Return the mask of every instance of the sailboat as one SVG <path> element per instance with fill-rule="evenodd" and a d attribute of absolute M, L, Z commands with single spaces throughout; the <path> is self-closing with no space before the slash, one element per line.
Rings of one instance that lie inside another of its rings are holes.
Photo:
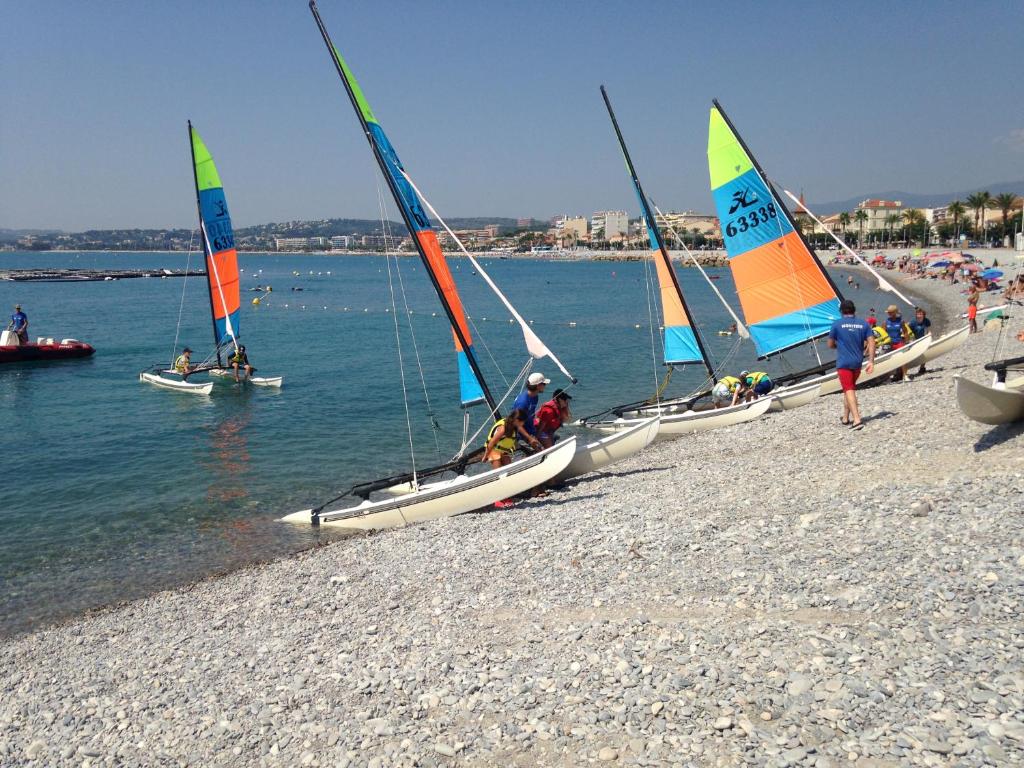
<path fill-rule="evenodd" d="M 568 467 L 576 452 L 576 439 L 571 437 L 548 448 L 495 469 L 469 475 L 466 469 L 480 458 L 481 450 L 466 454 L 467 440 L 458 456 L 442 465 L 355 485 L 321 505 L 282 517 L 284 522 L 362 529 L 380 529 L 469 512 L 521 493 L 549 481 Z M 490 390 L 477 361 L 470 332 L 457 288 L 421 199 L 345 60 L 333 43 L 313 0 L 308 5 L 362 128 L 451 327 L 456 352 L 461 404 L 466 409 L 485 402 L 491 418 L 499 419 L 499 405 Z"/>
<path fill-rule="evenodd" d="M 605 88 L 601 86 L 600 90 L 619 144 L 647 229 L 659 286 L 663 321 L 663 361 L 670 368 L 700 363 L 707 373 L 710 384 L 714 381 L 715 371 L 679 284 L 675 270 L 648 200 L 642 188 Z M 620 406 L 579 421 L 581 425 L 594 429 L 611 432 L 633 428 L 638 421 L 657 413 L 661 418 L 659 439 L 745 422 L 763 415 L 770 407 L 772 399 L 768 397 L 719 409 L 693 410 L 692 405 L 699 393 L 689 397 L 670 400 L 663 403 L 659 399 Z"/>
<path fill-rule="evenodd" d="M 140 373 L 141 381 L 177 391 L 209 395 L 213 388 L 214 380 L 190 381 L 191 376 L 204 373 L 226 380 L 234 380 L 235 371 L 224 365 L 224 354 L 238 351 L 240 334 L 239 325 L 240 307 L 238 262 L 232 227 L 222 184 L 211 155 L 189 120 L 188 129 L 201 239 L 206 262 L 207 282 L 213 327 L 214 349 L 208 358 L 200 363 L 185 378 L 172 366 L 158 365 Z M 245 381 L 256 386 L 281 387 L 284 377 L 246 377 Z"/>
<path fill-rule="evenodd" d="M 710 183 L 740 304 L 759 359 L 767 359 L 828 335 L 833 321 L 840 317 L 841 293 L 801 233 L 800 229 L 716 99 L 710 111 L 708 154 Z M 838 392 L 841 388 L 832 362 L 822 362 L 818 356 L 818 367 L 776 378 L 776 382 L 796 382 L 773 392 L 775 407 L 785 409 L 799 406 L 823 394 Z M 862 374 L 861 382 L 877 379 L 918 360 L 931 343 L 930 333 L 899 349 L 876 356 L 873 372 Z"/>

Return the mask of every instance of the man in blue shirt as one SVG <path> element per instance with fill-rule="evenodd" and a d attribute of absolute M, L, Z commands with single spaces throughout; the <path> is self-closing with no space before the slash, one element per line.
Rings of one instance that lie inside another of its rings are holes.
<path fill-rule="evenodd" d="M 840 423 L 854 430 L 863 430 L 855 388 L 863 364 L 865 348 L 868 356 L 866 370 L 870 375 L 874 366 L 875 345 L 874 336 L 868 323 L 855 317 L 856 310 L 853 301 L 844 298 L 840 306 L 842 317 L 834 321 L 828 337 L 828 346 L 837 350 L 836 363 L 837 373 L 843 392 L 843 409 Z"/>
<path fill-rule="evenodd" d="M 22 310 L 20 305 L 14 307 L 14 313 L 11 317 L 11 322 L 8 329 L 13 330 L 18 336 L 20 344 L 25 345 L 29 343 L 27 330 L 28 326 L 28 320 L 26 315 Z"/>
<path fill-rule="evenodd" d="M 896 305 L 889 305 L 886 310 L 887 316 L 883 325 L 891 340 L 891 349 L 894 351 L 904 347 L 908 340 L 903 329 L 904 324 L 903 319 Z M 906 366 L 901 366 L 900 374 L 893 374 L 892 381 L 907 381 L 907 373 Z"/>
<path fill-rule="evenodd" d="M 519 429 L 520 435 L 534 448 L 540 448 L 541 444 L 536 434 L 535 414 L 539 400 L 539 396 L 550 381 L 542 373 L 534 372 L 529 375 L 526 389 L 517 396 L 512 406 L 513 410 L 522 409 L 527 415 Z"/>
<path fill-rule="evenodd" d="M 926 316 L 925 310 L 921 307 L 917 307 L 915 313 L 915 319 L 907 324 L 914 335 L 915 339 L 919 339 L 930 333 L 931 321 Z M 921 375 L 927 372 L 924 361 L 923 360 L 916 375 Z"/>

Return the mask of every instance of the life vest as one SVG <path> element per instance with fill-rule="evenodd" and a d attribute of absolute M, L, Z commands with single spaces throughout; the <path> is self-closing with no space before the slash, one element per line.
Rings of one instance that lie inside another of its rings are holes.
<path fill-rule="evenodd" d="M 892 344 L 891 339 L 887 331 L 880 326 L 875 326 L 872 330 L 875 337 L 876 344 L 880 346 L 887 346 Z"/>
<path fill-rule="evenodd" d="M 561 427 L 563 422 L 562 418 L 561 411 L 556 401 L 552 400 L 545 403 L 538 409 L 535 421 L 536 426 L 545 432 L 552 433 Z"/>
<path fill-rule="evenodd" d="M 510 454 L 514 453 L 516 446 L 516 437 L 514 432 L 512 436 L 507 435 L 500 439 L 494 447 L 498 450 L 504 453 Z M 506 419 L 497 420 L 490 430 L 485 445 L 485 449 L 494 437 L 499 427 L 505 427 Z"/>
<path fill-rule="evenodd" d="M 237 349 L 230 359 L 231 363 L 243 364 L 243 362 L 247 362 L 246 358 L 246 354 Z"/>
<path fill-rule="evenodd" d="M 175 361 L 174 365 L 174 369 L 179 372 L 184 372 L 189 364 L 184 355 L 180 355 Z"/>
<path fill-rule="evenodd" d="M 720 384 L 724 384 L 730 392 L 735 393 L 742 383 L 739 378 L 731 376 L 724 376 L 719 382 Z"/>
<path fill-rule="evenodd" d="M 903 341 L 911 341 L 915 339 L 916 335 L 909 324 L 910 323 L 904 322 L 902 328 Z"/>
<path fill-rule="evenodd" d="M 746 385 L 749 387 L 753 387 L 763 380 L 769 378 L 767 373 L 763 372 L 752 372 L 747 375 L 746 380 Z"/>

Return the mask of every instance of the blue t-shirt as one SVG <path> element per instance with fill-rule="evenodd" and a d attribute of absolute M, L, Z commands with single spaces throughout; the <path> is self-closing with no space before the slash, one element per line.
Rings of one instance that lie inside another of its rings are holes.
<path fill-rule="evenodd" d="M 518 395 L 513 403 L 512 409 L 521 409 L 525 411 L 527 415 L 524 425 L 527 432 L 531 435 L 535 435 L 536 431 L 536 426 L 534 422 L 534 418 L 539 399 L 539 395 L 535 396 L 531 396 L 525 390 Z"/>
<path fill-rule="evenodd" d="M 932 322 L 926 317 L 920 321 L 914 320 L 908 323 L 911 330 L 914 334 L 915 338 L 919 339 L 928 333 Z"/>
<path fill-rule="evenodd" d="M 887 317 L 884 326 L 893 344 L 896 344 L 904 341 L 903 336 L 903 328 L 902 330 L 903 321 L 901 315 L 894 317 Z"/>
<path fill-rule="evenodd" d="M 835 320 L 829 333 L 829 339 L 835 341 L 837 350 L 836 367 L 853 370 L 861 368 L 864 356 L 864 346 L 867 340 L 873 335 L 869 324 L 865 321 L 852 316 L 844 316 L 839 319 Z"/>
<path fill-rule="evenodd" d="M 13 325 L 15 331 L 19 331 L 27 325 L 27 317 L 24 312 L 19 311 L 13 314 L 11 318 Z"/>

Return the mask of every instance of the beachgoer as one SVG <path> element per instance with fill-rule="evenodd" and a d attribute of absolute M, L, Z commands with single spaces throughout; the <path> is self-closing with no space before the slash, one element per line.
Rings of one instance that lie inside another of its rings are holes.
<path fill-rule="evenodd" d="M 20 345 L 25 345 L 29 343 L 28 330 L 28 320 L 27 315 L 23 312 L 20 304 L 14 306 L 14 314 L 12 314 L 8 330 L 12 330 L 18 336 Z"/>
<path fill-rule="evenodd" d="M 973 297 L 969 296 L 968 303 L 967 318 L 969 322 L 969 333 L 974 334 L 979 331 L 977 323 L 977 308 L 978 299 L 976 293 Z"/>
<path fill-rule="evenodd" d="M 747 402 L 754 400 L 763 395 L 770 393 L 774 387 L 774 383 L 767 373 L 758 371 L 754 372 L 749 372 L 745 371 L 740 374 L 743 381 L 745 392 L 745 398 Z"/>
<path fill-rule="evenodd" d="M 921 307 L 915 308 L 915 319 L 908 324 L 911 332 L 916 340 L 930 333 L 931 321 L 926 315 L 926 311 Z M 921 375 L 927 372 L 924 362 L 922 361 L 916 375 Z"/>
<path fill-rule="evenodd" d="M 866 322 L 855 317 L 855 305 L 850 299 L 844 299 L 840 306 L 842 317 L 834 322 L 828 336 L 828 346 L 837 350 L 836 365 L 838 378 L 843 391 L 843 404 L 841 424 L 855 430 L 863 429 L 855 387 L 863 366 L 867 373 L 871 373 L 874 367 L 875 347 L 875 340 L 870 327 Z M 869 361 L 864 365 L 865 350 Z"/>
<path fill-rule="evenodd" d="M 245 345 L 239 345 L 234 353 L 229 359 L 230 367 L 233 369 L 235 382 L 239 382 L 239 369 L 243 370 L 246 378 L 251 378 L 254 369 L 247 357 Z"/>
<path fill-rule="evenodd" d="M 174 370 L 181 375 L 183 381 L 187 380 L 188 376 L 193 373 L 196 367 L 191 364 L 191 357 L 192 350 L 186 346 L 174 362 Z"/>
<path fill-rule="evenodd" d="M 486 441 L 483 460 L 489 462 L 494 470 L 511 463 L 513 455 L 517 447 L 517 438 L 526 413 L 520 409 L 513 409 L 507 417 L 497 420 L 491 428 Z M 495 501 L 495 508 L 506 508 L 514 505 L 514 501 L 510 499 Z"/>
<path fill-rule="evenodd" d="M 525 414 L 524 418 L 519 427 L 519 433 L 532 448 L 540 448 L 541 444 L 536 435 L 536 425 L 534 419 L 540 395 L 550 380 L 544 377 L 543 373 L 535 372 L 528 376 L 526 389 L 518 395 L 512 405 L 513 409 L 521 409 Z"/>
<path fill-rule="evenodd" d="M 554 391 L 553 398 L 539 407 L 536 413 L 535 422 L 537 438 L 544 448 L 549 448 L 555 443 L 557 430 L 565 423 L 571 419 L 571 415 L 569 403 L 572 397 L 560 388 Z"/>
<path fill-rule="evenodd" d="M 870 308 L 866 321 L 872 328 L 878 325 L 878 321 L 876 316 L 876 312 L 875 308 Z"/>
<path fill-rule="evenodd" d="M 847 282 L 848 286 L 852 288 L 854 285 L 854 279 L 852 275 L 848 275 Z"/>
<path fill-rule="evenodd" d="M 884 325 L 885 330 L 888 334 L 891 341 L 891 347 L 893 351 L 900 349 L 907 343 L 903 320 L 898 308 L 896 305 L 889 305 L 886 310 L 887 316 Z M 896 374 L 894 373 L 892 377 L 892 381 L 907 381 L 907 369 L 905 365 L 900 367 L 900 373 Z"/>
<path fill-rule="evenodd" d="M 742 378 L 731 376 L 725 376 L 718 381 L 712 389 L 712 400 L 715 408 L 721 408 L 728 400 L 730 405 L 734 405 L 738 402 L 740 397 L 744 394 L 745 388 Z"/>

